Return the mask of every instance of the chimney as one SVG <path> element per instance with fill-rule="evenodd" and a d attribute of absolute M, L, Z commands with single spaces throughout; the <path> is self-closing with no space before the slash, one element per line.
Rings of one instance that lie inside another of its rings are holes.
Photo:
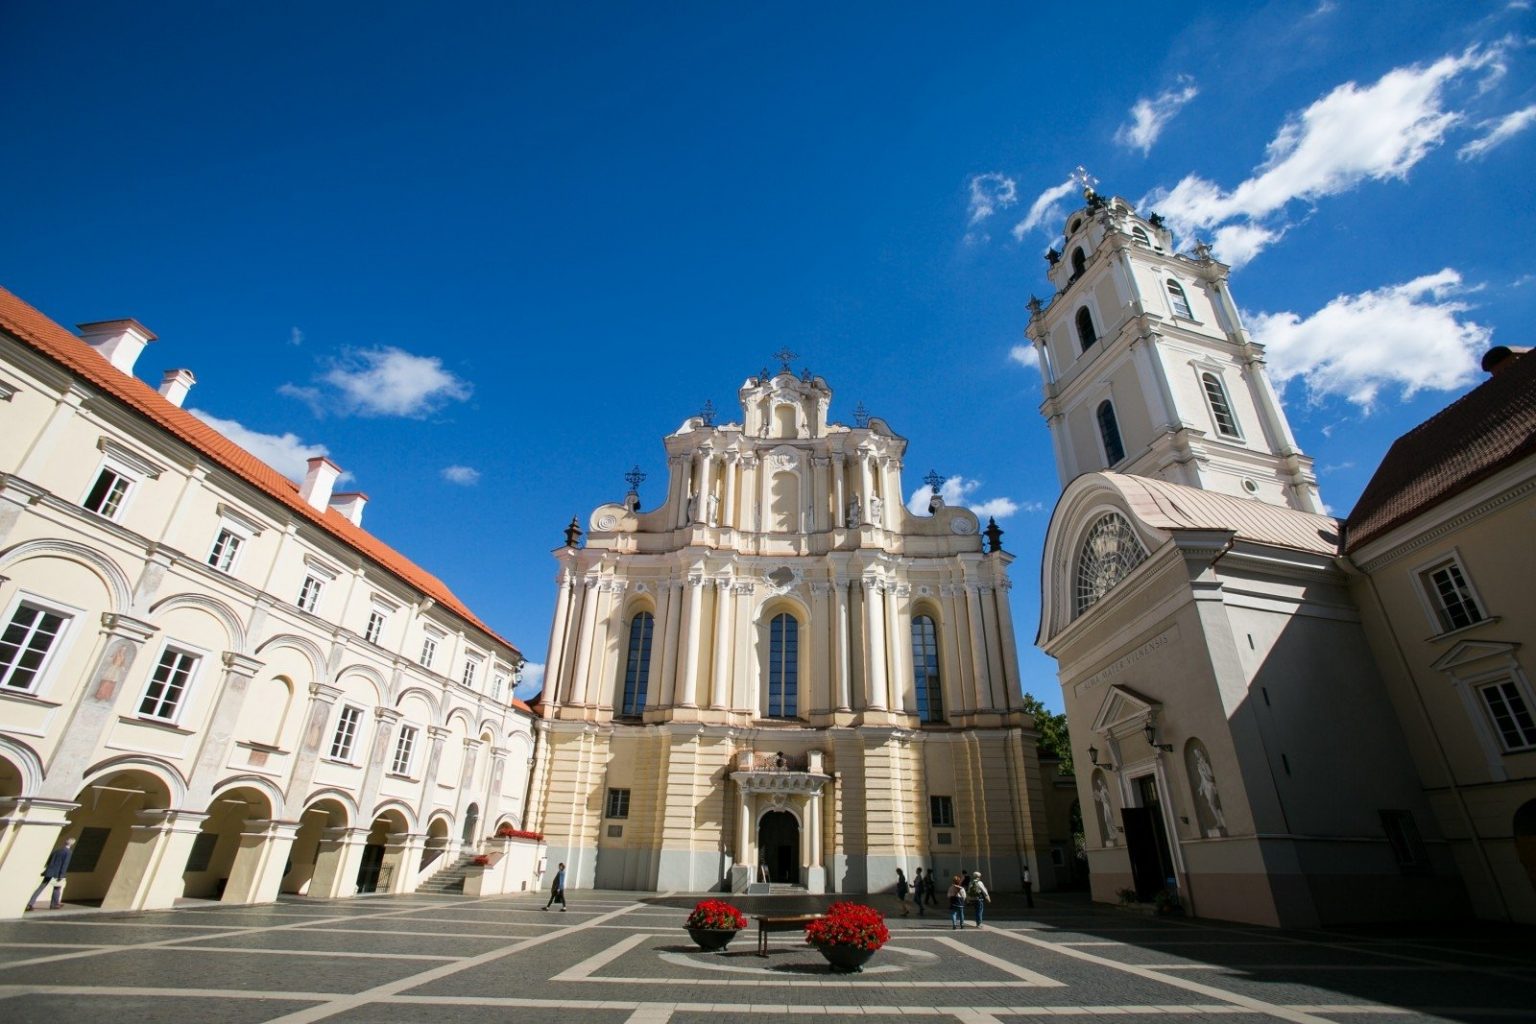
<path fill-rule="evenodd" d="M 341 468 L 323 455 L 309 458 L 306 476 L 300 488 L 300 494 L 309 505 L 322 513 L 328 506 L 334 486 L 341 473 Z"/>
<path fill-rule="evenodd" d="M 186 396 L 197 380 L 190 370 L 182 368 L 164 371 L 163 379 L 157 391 L 176 407 L 182 407 Z"/>
<path fill-rule="evenodd" d="M 355 525 L 361 527 L 364 508 L 368 500 L 368 496 L 361 492 L 347 492 L 333 495 L 330 501 L 330 507 L 335 509 L 342 514 Z"/>
<path fill-rule="evenodd" d="M 146 344 L 157 339 L 155 335 L 136 320 L 130 318 L 82 324 L 77 325 L 82 339 L 123 373 L 132 375 L 136 361 Z"/>
<path fill-rule="evenodd" d="M 1515 359 L 1531 352 L 1531 347 L 1515 346 L 1494 346 L 1484 355 L 1481 362 L 1481 369 L 1491 374 L 1496 374 L 1513 366 Z"/>

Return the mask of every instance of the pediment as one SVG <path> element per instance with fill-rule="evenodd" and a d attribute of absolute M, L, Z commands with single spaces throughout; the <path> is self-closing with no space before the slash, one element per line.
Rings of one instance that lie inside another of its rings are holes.
<path fill-rule="evenodd" d="M 1141 723 L 1149 717 L 1154 717 L 1161 710 L 1162 704 L 1123 685 L 1113 685 L 1108 689 L 1091 726 L 1091 731 L 1097 733 L 1114 733 L 1118 726 L 1131 722 Z"/>
<path fill-rule="evenodd" d="M 1434 668 L 1441 671 L 1450 671 L 1494 659 L 1502 661 L 1512 660 L 1519 644 L 1515 643 L 1491 641 L 1468 641 L 1458 642 L 1452 649 L 1432 664 Z"/>

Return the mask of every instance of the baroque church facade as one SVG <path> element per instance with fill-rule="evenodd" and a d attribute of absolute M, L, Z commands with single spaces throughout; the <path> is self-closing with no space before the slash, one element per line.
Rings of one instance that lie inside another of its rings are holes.
<path fill-rule="evenodd" d="M 793 373 L 787 360 L 780 371 L 751 377 L 739 388 L 740 421 L 715 425 L 710 414 L 691 417 L 665 440 L 670 475 L 663 503 L 643 512 L 635 473 L 626 499 L 591 512 L 584 546 L 576 519 L 558 550 L 557 599 L 539 713 L 540 756 L 530 794 L 552 862 L 564 862 L 570 886 L 649 890 L 763 890 L 776 883 L 822 893 L 889 889 L 897 868 L 980 869 L 1001 889 L 1016 887 L 1024 867 L 1049 853 L 1032 719 L 1022 710 L 1006 555 L 996 527 L 984 532 L 974 513 L 933 500 L 927 515 L 913 515 L 902 500 L 903 440 L 882 419 L 859 415 L 854 427 L 828 420 L 833 393 L 822 378 Z"/>

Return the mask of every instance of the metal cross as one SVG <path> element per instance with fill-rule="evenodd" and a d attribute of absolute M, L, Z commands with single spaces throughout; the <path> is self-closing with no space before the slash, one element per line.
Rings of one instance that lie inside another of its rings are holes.
<path fill-rule="evenodd" d="M 707 400 L 698 412 L 703 426 L 713 426 L 716 411 L 711 400 Z"/>
<path fill-rule="evenodd" d="M 944 479 L 932 469 L 929 474 L 923 478 L 934 494 L 938 494 L 944 481 Z"/>
<path fill-rule="evenodd" d="M 624 478 L 632 491 L 637 491 L 638 487 L 646 478 L 646 474 L 640 470 L 640 467 L 636 464 L 633 469 L 625 474 Z"/>
<path fill-rule="evenodd" d="M 856 408 L 854 413 L 856 424 L 859 428 L 867 428 L 870 418 L 870 414 L 862 401 L 861 401 Z"/>
<path fill-rule="evenodd" d="M 778 351 L 771 354 L 773 358 L 780 360 L 782 364 L 782 369 L 787 372 L 792 372 L 791 361 L 798 357 L 798 353 L 793 352 L 785 346 Z"/>
<path fill-rule="evenodd" d="M 1071 176 L 1073 181 L 1081 187 L 1086 192 L 1092 191 L 1099 181 L 1088 172 L 1084 166 L 1080 164 L 1074 170 Z"/>

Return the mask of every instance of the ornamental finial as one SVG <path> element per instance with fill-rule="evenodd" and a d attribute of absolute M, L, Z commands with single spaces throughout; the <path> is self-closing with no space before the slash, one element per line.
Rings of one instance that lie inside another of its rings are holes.
<path fill-rule="evenodd" d="M 710 427 L 714 426 L 714 420 L 716 411 L 712 401 L 707 399 L 699 411 L 699 417 L 703 426 Z"/>
<path fill-rule="evenodd" d="M 862 429 L 868 427 L 870 418 L 870 414 L 863 402 L 860 401 L 854 412 L 856 426 Z"/>
<path fill-rule="evenodd" d="M 1090 174 L 1081 163 L 1073 171 L 1071 177 L 1076 184 L 1082 188 L 1084 199 L 1094 194 L 1094 186 L 1099 183 L 1098 179 Z"/>
<path fill-rule="evenodd" d="M 936 471 L 931 469 L 929 473 L 922 479 L 936 495 L 939 492 L 944 480 Z"/>
<path fill-rule="evenodd" d="M 781 361 L 781 372 L 787 372 L 792 373 L 791 361 L 798 357 L 798 353 L 796 353 L 784 346 L 778 351 L 772 354 L 773 358 Z"/>
<path fill-rule="evenodd" d="M 646 478 L 646 474 L 640 470 L 640 468 L 637 463 L 632 469 L 624 475 L 624 479 L 628 483 L 630 491 L 637 491 L 639 486 Z"/>

